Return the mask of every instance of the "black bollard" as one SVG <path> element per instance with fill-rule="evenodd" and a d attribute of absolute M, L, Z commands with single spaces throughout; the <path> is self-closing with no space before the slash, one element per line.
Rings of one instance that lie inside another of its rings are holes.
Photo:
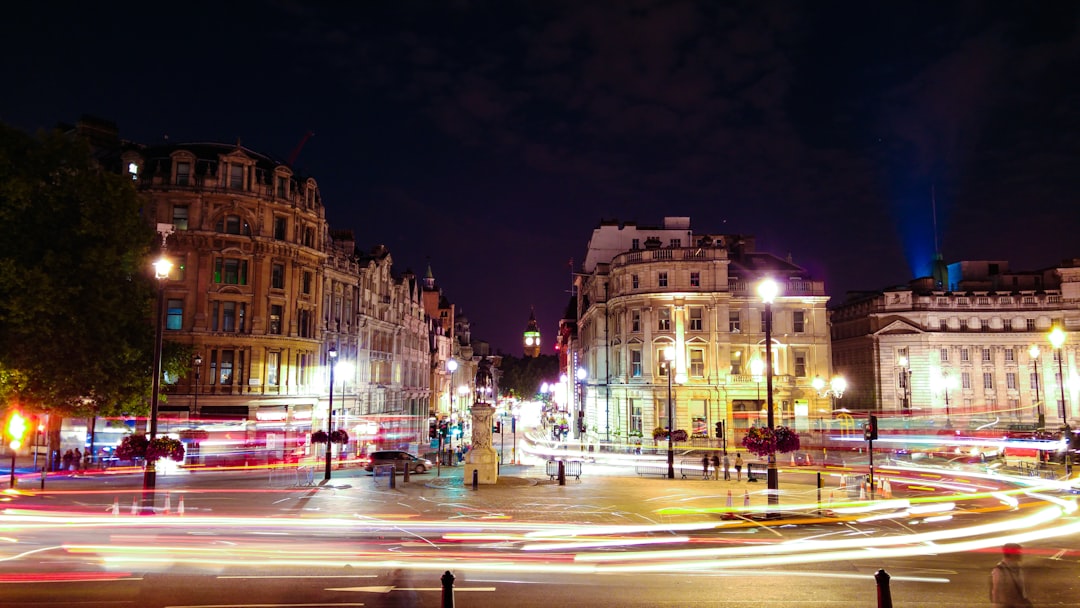
<path fill-rule="evenodd" d="M 874 576 L 877 583 L 878 600 L 877 604 L 878 608 L 893 608 L 889 584 L 890 576 L 884 569 L 879 569 Z"/>
<path fill-rule="evenodd" d="M 396 489 L 396 468 L 391 468 L 389 474 L 389 489 Z"/>
<path fill-rule="evenodd" d="M 472 476 L 472 489 L 477 491 L 478 487 L 478 469 L 473 469 Z"/>
<path fill-rule="evenodd" d="M 455 578 L 450 571 L 446 571 L 441 577 L 442 589 L 442 599 L 441 608 L 453 608 L 454 602 L 453 585 Z"/>
<path fill-rule="evenodd" d="M 562 486 L 566 486 L 565 462 L 561 460 L 558 463 L 558 485 Z"/>
<path fill-rule="evenodd" d="M 404 470 L 404 480 L 407 484 L 410 480 L 410 467 L 406 466 Z"/>

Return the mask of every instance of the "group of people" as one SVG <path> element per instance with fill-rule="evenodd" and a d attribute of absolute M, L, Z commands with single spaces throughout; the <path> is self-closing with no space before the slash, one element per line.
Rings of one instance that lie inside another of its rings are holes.
<path fill-rule="evenodd" d="M 722 471 L 724 481 L 731 479 L 730 471 L 732 467 L 732 463 L 729 456 L 725 450 L 722 457 L 715 453 L 711 455 L 706 454 L 702 457 L 703 473 L 703 479 L 714 479 L 719 480 Z M 740 453 L 736 453 L 734 462 L 734 466 L 736 474 L 736 481 L 741 481 L 741 472 L 744 464 Z M 710 473 L 710 465 L 711 467 L 711 476 Z"/>
<path fill-rule="evenodd" d="M 74 450 L 70 449 L 66 450 L 61 459 L 62 467 L 62 471 L 78 471 L 82 469 L 83 465 L 83 454 L 77 447 Z"/>

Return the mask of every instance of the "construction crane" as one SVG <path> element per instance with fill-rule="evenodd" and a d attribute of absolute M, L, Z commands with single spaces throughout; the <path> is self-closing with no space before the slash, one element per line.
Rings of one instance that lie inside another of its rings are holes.
<path fill-rule="evenodd" d="M 307 131 L 294 149 L 290 154 L 286 163 L 291 167 L 294 163 L 308 139 L 314 135 L 314 131 Z"/>

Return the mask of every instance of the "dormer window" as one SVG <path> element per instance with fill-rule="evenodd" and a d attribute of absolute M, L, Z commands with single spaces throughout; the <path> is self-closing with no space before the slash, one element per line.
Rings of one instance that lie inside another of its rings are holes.
<path fill-rule="evenodd" d="M 176 162 L 176 168 L 175 183 L 179 186 L 188 186 L 190 182 L 191 168 L 191 164 L 188 162 Z"/>
<path fill-rule="evenodd" d="M 288 179 L 283 176 L 278 176 L 276 182 L 276 196 L 279 198 L 286 198 L 288 193 Z"/>
<path fill-rule="evenodd" d="M 244 188 L 244 167 L 240 165 L 231 164 L 233 165 L 229 165 L 229 189 L 236 189 L 240 190 Z"/>

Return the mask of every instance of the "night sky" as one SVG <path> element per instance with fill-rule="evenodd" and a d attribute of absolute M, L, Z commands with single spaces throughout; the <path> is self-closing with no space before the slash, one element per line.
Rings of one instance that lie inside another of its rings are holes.
<path fill-rule="evenodd" d="M 931 192 L 936 201 L 938 245 L 947 262 L 963 259 L 1008 259 L 1014 269 L 1044 268 L 1080 254 L 1080 2 L 885 2 L 558 1 L 294 2 L 75 3 L 39 2 L 8 6 L 0 32 L 0 121 L 32 132 L 90 114 L 117 122 L 122 138 L 142 143 L 202 141 L 235 142 L 284 161 L 311 130 L 295 166 L 318 181 L 332 228 L 354 230 L 360 247 L 389 246 L 396 271 L 422 274 L 429 263 L 445 293 L 472 321 L 473 335 L 520 356 L 522 332 L 534 306 L 548 354 L 569 297 L 571 257 L 579 265 L 591 232 L 603 218 L 658 225 L 664 216 L 690 216 L 697 231 L 756 234 L 759 249 L 787 255 L 822 278 L 835 302 L 849 290 L 882 288 L 928 274 L 935 243 Z"/>

